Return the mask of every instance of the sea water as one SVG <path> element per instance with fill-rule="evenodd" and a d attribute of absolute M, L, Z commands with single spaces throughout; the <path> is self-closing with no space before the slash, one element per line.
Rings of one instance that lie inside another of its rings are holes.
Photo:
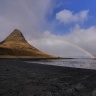
<path fill-rule="evenodd" d="M 26 61 L 24 62 L 31 63 L 35 63 L 42 64 L 51 65 L 58 66 L 71 67 L 77 68 L 90 69 L 95 69 L 96 71 L 96 60 L 89 58 L 91 59 L 46 59 L 48 60 L 44 59 L 46 60 L 31 61 Z"/>

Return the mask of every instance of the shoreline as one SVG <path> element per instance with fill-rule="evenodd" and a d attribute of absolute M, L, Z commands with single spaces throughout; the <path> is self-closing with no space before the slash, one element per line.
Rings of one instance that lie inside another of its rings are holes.
<path fill-rule="evenodd" d="M 27 63 L 22 60 L 0 60 L 0 95 L 3 96 L 40 96 L 91 96 L 96 96 L 96 70 L 85 69 L 73 68 L 64 67 L 58 66 L 46 65 L 31 63 Z"/>

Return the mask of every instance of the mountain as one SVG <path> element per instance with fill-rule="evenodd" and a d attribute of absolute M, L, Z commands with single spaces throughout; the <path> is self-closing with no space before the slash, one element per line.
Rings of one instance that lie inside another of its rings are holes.
<path fill-rule="evenodd" d="M 7 38 L 0 43 L 0 57 L 3 58 L 57 58 L 57 57 L 50 55 L 49 55 L 45 53 L 40 51 L 28 43 L 22 33 L 17 29 L 15 29 Z"/>

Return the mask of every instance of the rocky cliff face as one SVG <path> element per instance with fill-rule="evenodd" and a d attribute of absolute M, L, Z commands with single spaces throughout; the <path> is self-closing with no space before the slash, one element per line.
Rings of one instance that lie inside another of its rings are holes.
<path fill-rule="evenodd" d="M 7 56 L 11 57 L 9 56 L 13 57 L 12 56 L 18 57 L 18 56 L 22 58 L 27 58 L 25 57 L 30 58 L 57 58 L 57 57 L 50 55 L 44 53 L 40 51 L 34 47 L 29 44 L 26 40 L 21 32 L 17 29 L 15 29 L 7 38 L 0 43 L 0 57 L 4 56 L 7 57 L 5 56 L 9 57 Z"/>

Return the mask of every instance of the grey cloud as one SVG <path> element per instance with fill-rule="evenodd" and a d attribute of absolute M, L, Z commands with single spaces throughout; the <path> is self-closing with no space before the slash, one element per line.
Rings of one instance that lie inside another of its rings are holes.
<path fill-rule="evenodd" d="M 79 49 L 67 43 L 68 42 L 73 43 L 71 44 L 76 44 L 76 45 L 86 49 L 87 50 L 94 53 L 96 48 L 95 42 L 96 38 L 96 27 L 94 26 L 92 26 L 86 29 L 81 28 L 79 25 L 77 25 L 73 28 L 70 30 L 70 34 L 61 36 L 56 35 L 51 33 L 50 30 L 46 31 L 46 26 L 50 27 L 49 25 L 55 26 L 55 25 L 56 22 L 54 20 L 53 25 L 48 23 L 46 19 L 46 15 L 50 13 L 53 9 L 52 5 L 53 6 L 54 5 L 53 0 L 4 0 L 0 1 L 3 5 L 0 6 L 0 41 L 2 41 L 6 36 L 12 32 L 14 28 L 17 28 L 22 31 L 24 35 L 30 44 L 31 44 L 41 50 L 47 53 L 65 57 L 66 56 L 86 56 L 86 54 Z M 87 16 L 84 15 L 82 16 L 85 16 L 84 18 Z"/>
<path fill-rule="evenodd" d="M 46 0 L 48 1 L 44 0 L 2 0 L 4 1 L 0 1 L 3 5 L 0 6 L 1 7 L 0 11 L 3 11 L 0 14 L 0 16 L 4 17 L 6 19 L 0 19 L 0 26 L 2 29 L 0 33 L 2 34 L 2 30 L 4 32 L 3 34 L 7 36 L 11 31 L 12 33 L 12 30 L 16 28 L 22 31 L 24 35 L 25 35 L 27 39 L 35 38 L 39 38 L 41 33 L 42 33 L 44 29 L 44 25 L 45 27 L 47 22 L 46 19 L 46 14 L 48 14 L 48 12 L 49 12 L 51 8 L 52 0 Z M 2 21 L 5 25 L 3 27 L 2 26 Z M 2 38 L 4 38 L 6 37 L 2 35 Z M 1 36 L 0 38 L 1 40 Z"/>

